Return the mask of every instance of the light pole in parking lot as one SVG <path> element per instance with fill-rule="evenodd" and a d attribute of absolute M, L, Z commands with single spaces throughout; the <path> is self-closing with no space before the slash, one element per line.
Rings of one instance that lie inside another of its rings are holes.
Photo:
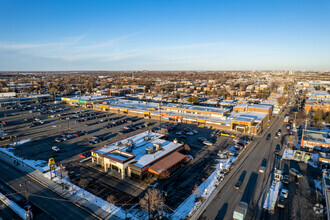
<path fill-rule="evenodd" d="M 159 126 L 161 126 L 161 117 L 162 119 L 161 106 L 162 102 L 159 103 L 160 117 L 160 122 Z"/>
<path fill-rule="evenodd" d="M 69 123 L 70 119 L 67 119 L 68 123 L 67 125 L 68 125 L 67 129 L 69 132 L 70 128 L 70 124 Z"/>

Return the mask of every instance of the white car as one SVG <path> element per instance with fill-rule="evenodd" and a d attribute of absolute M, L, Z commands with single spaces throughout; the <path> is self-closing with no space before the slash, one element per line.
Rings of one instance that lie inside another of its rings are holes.
<path fill-rule="evenodd" d="M 282 188 L 280 195 L 284 197 L 284 198 L 288 198 L 288 193 L 289 193 L 287 189 Z"/>
<path fill-rule="evenodd" d="M 56 147 L 58 146 L 53 146 L 52 149 L 53 151 L 58 152 L 60 151 L 60 148 Z"/>
<path fill-rule="evenodd" d="M 192 136 L 196 133 L 192 132 L 187 132 L 186 134 L 190 136 Z"/>
<path fill-rule="evenodd" d="M 176 131 L 176 135 L 182 135 L 183 134 L 182 131 L 178 131 L 177 133 Z"/>
<path fill-rule="evenodd" d="M 193 130 L 193 133 L 198 134 L 198 131 L 197 130 Z"/>
<path fill-rule="evenodd" d="M 206 141 L 203 142 L 203 144 L 208 146 L 212 146 L 214 144 L 211 142 L 206 140 Z"/>

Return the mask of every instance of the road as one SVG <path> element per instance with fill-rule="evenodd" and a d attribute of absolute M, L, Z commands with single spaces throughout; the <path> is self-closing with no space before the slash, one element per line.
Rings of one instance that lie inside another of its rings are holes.
<path fill-rule="evenodd" d="M 242 165 L 238 169 L 232 177 L 209 205 L 199 219 L 232 219 L 233 212 L 237 204 L 242 200 L 249 203 L 249 209 L 247 215 L 250 218 L 259 219 L 256 217 L 261 215 L 263 202 L 266 197 L 270 184 L 273 178 L 272 172 L 274 171 L 276 158 L 274 152 L 276 144 L 280 143 L 280 139 L 275 139 L 275 133 L 284 125 L 283 120 L 284 112 L 273 123 L 268 132 L 265 132 L 263 136 L 255 139 L 254 140 L 257 144 Z M 240 177 L 244 170 L 246 172 L 244 181 L 239 190 L 234 189 L 234 185 Z M 267 167 L 264 173 L 259 173 L 259 169 L 263 158 L 267 159 Z M 265 139 L 268 133 L 272 133 L 272 138 L 269 140 Z"/>
<path fill-rule="evenodd" d="M 247 216 L 248 219 L 273 219 L 275 216 L 271 216 L 264 212 L 262 208 L 268 191 L 273 178 L 274 169 L 278 166 L 280 162 L 278 157 L 274 154 L 275 146 L 280 143 L 282 147 L 281 152 L 285 149 L 282 145 L 281 138 L 275 139 L 275 135 L 279 128 L 281 129 L 283 134 L 286 129 L 284 128 L 285 124 L 283 120 L 285 113 L 284 111 L 272 124 L 268 131 L 263 133 L 261 137 L 253 139 L 255 143 L 257 143 L 252 151 L 242 165 L 237 169 L 232 177 L 216 196 L 201 215 L 199 219 L 232 219 L 233 212 L 236 206 L 241 201 L 246 201 L 249 205 Z M 234 185 L 241 176 L 244 171 L 245 175 L 244 181 L 239 190 L 234 189 Z M 267 159 L 267 166 L 263 174 L 259 172 L 260 166 L 263 159 Z M 289 90 L 289 97 L 290 101 L 295 101 L 293 90 Z M 268 133 L 271 133 L 271 139 L 267 141 L 266 137 Z"/>
<path fill-rule="evenodd" d="M 20 217 L 12 210 L 5 204 L 1 201 L 0 202 L 0 219 L 20 219 Z"/>
<path fill-rule="evenodd" d="M 17 192 L 21 192 L 24 197 L 25 193 L 25 189 L 24 184 L 27 180 L 27 190 L 29 194 L 29 200 L 36 206 L 42 210 L 54 219 L 95 219 L 92 215 L 68 201 L 46 188 L 42 185 L 21 172 L 10 166 L 2 161 L 0 161 L 0 167 L 3 167 L 0 170 L 0 179 L 8 185 Z"/>

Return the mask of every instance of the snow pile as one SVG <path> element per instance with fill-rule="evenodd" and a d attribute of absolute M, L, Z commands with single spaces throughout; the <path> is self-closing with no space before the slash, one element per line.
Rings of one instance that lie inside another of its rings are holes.
<path fill-rule="evenodd" d="M 51 174 L 53 178 L 52 180 L 50 177 L 50 172 L 43 173 L 43 174 L 46 178 L 50 179 L 58 184 L 64 184 L 66 189 L 73 195 L 78 196 L 101 208 L 105 211 L 110 213 L 122 219 L 126 217 L 133 219 L 138 219 L 129 213 L 125 213 L 125 211 L 119 207 L 112 204 L 106 201 L 101 198 L 96 196 L 89 192 L 71 183 L 68 178 L 67 173 L 62 173 L 62 178 L 59 176 L 61 176 L 60 171 L 60 167 L 57 167 L 55 171 L 56 176 L 54 178 L 54 172 Z"/>
<path fill-rule="evenodd" d="M 18 205 L 14 202 L 10 200 L 5 196 L 1 193 L 0 194 L 0 200 L 4 203 L 9 207 L 23 219 L 25 219 L 25 214 L 27 212 Z"/>
<path fill-rule="evenodd" d="M 27 165 L 41 172 L 45 172 L 44 171 L 43 167 L 48 164 L 47 163 L 47 162 L 43 160 L 33 160 L 23 159 L 23 162 L 22 159 L 14 155 L 14 154 L 11 150 L 15 149 L 13 148 L 0 148 L 0 152 L 1 151 L 9 155 L 15 159 L 19 162 L 22 162 Z"/>
<path fill-rule="evenodd" d="M 26 143 L 31 141 L 31 139 L 25 139 L 27 140 L 23 140 L 16 142 L 13 143 L 13 146 L 18 146 Z"/>

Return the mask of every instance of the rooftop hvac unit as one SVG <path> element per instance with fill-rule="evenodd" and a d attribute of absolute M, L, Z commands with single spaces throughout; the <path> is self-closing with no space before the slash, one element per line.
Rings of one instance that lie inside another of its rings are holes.
<path fill-rule="evenodd" d="M 179 140 L 175 139 L 174 138 L 173 143 L 177 144 L 179 142 L 177 141 Z"/>
<path fill-rule="evenodd" d="M 154 138 L 151 136 L 146 136 L 145 138 L 144 136 L 144 141 L 150 141 Z"/>
<path fill-rule="evenodd" d="M 155 150 L 159 150 L 162 146 L 162 144 L 160 143 L 155 143 L 154 146 Z"/>
<path fill-rule="evenodd" d="M 124 144 L 120 141 L 119 141 L 117 142 L 116 143 L 117 146 L 122 146 Z"/>
<path fill-rule="evenodd" d="M 134 143 L 132 139 L 128 139 L 126 143 L 127 147 L 128 146 L 134 145 Z"/>
<path fill-rule="evenodd" d="M 133 144 L 132 146 L 131 144 L 126 150 L 126 152 L 131 153 L 134 148 Z"/>
<path fill-rule="evenodd" d="M 148 147 L 145 149 L 148 154 L 152 154 L 154 151 L 153 147 Z"/>

